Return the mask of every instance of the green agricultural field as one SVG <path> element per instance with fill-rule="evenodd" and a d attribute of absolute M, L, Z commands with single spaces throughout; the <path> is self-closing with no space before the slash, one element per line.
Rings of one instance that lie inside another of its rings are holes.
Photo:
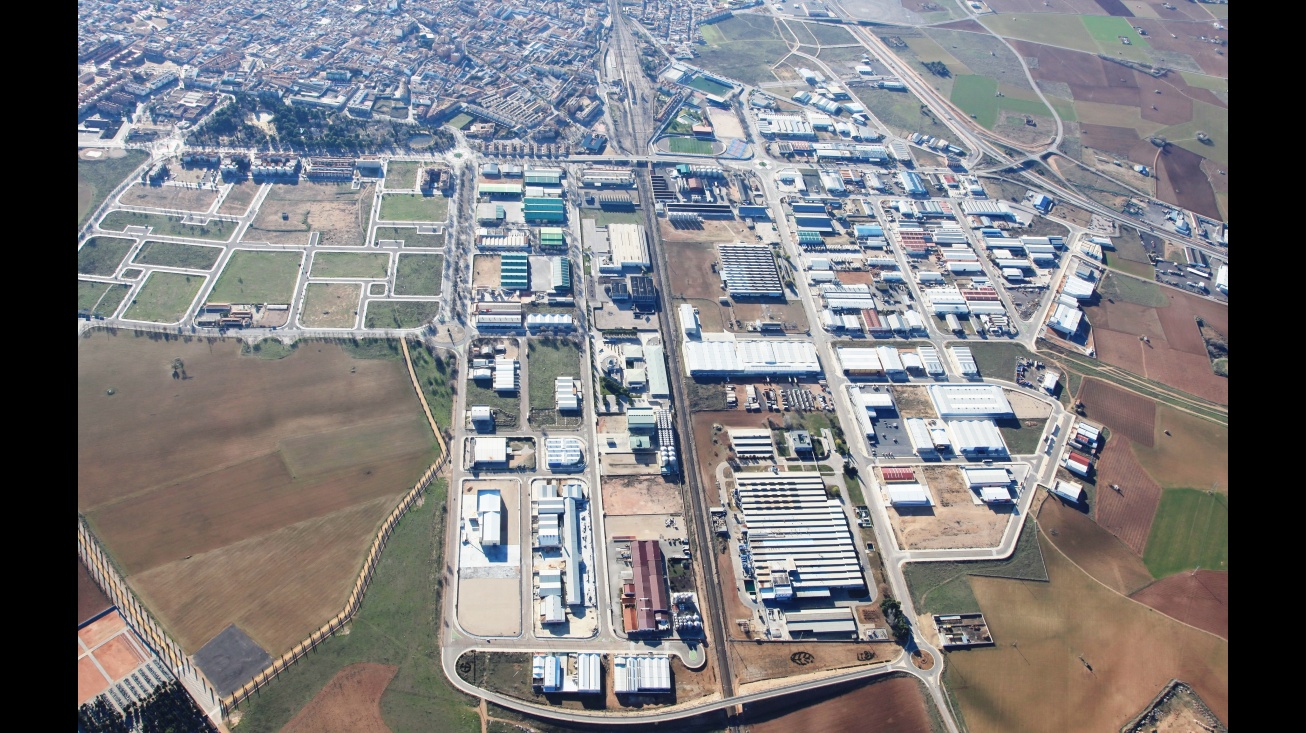
<path fill-rule="evenodd" d="M 394 295 L 424 295 L 433 296 L 440 294 L 444 261 L 443 256 L 438 254 L 425 254 L 409 253 L 399 255 L 396 270 L 394 288 Z"/>
<path fill-rule="evenodd" d="M 545 337 L 530 339 L 525 361 L 528 368 L 528 383 L 531 409 L 553 409 L 555 405 L 554 385 L 557 377 L 564 376 L 581 377 L 580 349 L 572 340 L 562 338 Z"/>
<path fill-rule="evenodd" d="M 217 247 L 168 242 L 146 241 L 133 259 L 133 263 L 185 269 L 206 270 L 212 269 L 222 254 L 222 248 Z"/>
<path fill-rule="evenodd" d="M 831 46 L 855 43 L 855 40 L 847 30 L 839 26 L 816 23 L 803 23 L 809 33 L 821 46 Z"/>
<path fill-rule="evenodd" d="M 122 316 L 124 319 L 168 324 L 177 322 L 181 320 L 207 280 L 205 276 L 156 271 L 150 274 Z"/>
<path fill-rule="evenodd" d="M 314 255 L 309 275 L 314 278 L 342 278 L 379 279 L 388 277 L 390 256 L 386 253 L 376 252 L 361 253 L 355 252 L 319 252 Z"/>
<path fill-rule="evenodd" d="M 1229 519 L 1227 495 L 1192 489 L 1171 489 L 1164 492 L 1150 532 L 1143 559 L 1149 571 L 1158 579 L 1183 571 L 1198 568 L 1209 570 L 1228 570 Z"/>
<path fill-rule="evenodd" d="M 378 226 L 375 231 L 374 242 L 386 240 L 401 240 L 404 247 L 445 247 L 445 234 L 419 234 L 417 227 L 384 227 Z"/>
<path fill-rule="evenodd" d="M 1016 13 L 997 15 L 985 15 L 979 21 L 996 34 L 1009 38 L 1014 38 L 1096 54 L 1101 50 L 1079 16 L 1044 13 L 1033 14 Z M 1117 39 L 1115 46 L 1121 45 Z"/>
<path fill-rule="evenodd" d="M 718 74 L 752 85 L 765 81 L 772 81 L 775 77 L 769 72 L 770 67 L 789 52 L 788 46 L 782 39 L 774 19 L 766 16 L 748 14 L 734 16 L 721 22 L 703 27 L 703 35 L 708 46 L 698 48 L 699 58 L 695 61 L 696 65 Z"/>
<path fill-rule="evenodd" d="M 906 91 L 899 92 L 868 88 L 858 88 L 852 90 L 855 96 L 866 106 L 870 113 L 898 134 L 907 134 L 918 132 L 949 138 L 953 137 L 950 130 L 922 105 L 918 98 Z"/>
<path fill-rule="evenodd" d="M 1143 37 L 1138 34 L 1126 18 L 1110 16 L 1084 15 L 1080 19 L 1092 38 L 1107 49 L 1122 45 L 1119 37 L 1129 38 L 1131 45 L 1149 48 L 1151 44 Z"/>
<path fill-rule="evenodd" d="M 967 577 L 973 575 L 1003 577 L 1046 581 L 1048 576 L 1037 538 L 1038 530 L 1034 517 L 1026 517 L 1016 548 L 1009 559 L 998 561 L 948 562 L 922 562 L 905 564 L 903 570 L 917 613 L 941 614 L 975 612 L 981 611 Z"/>
<path fill-rule="evenodd" d="M 1099 293 L 1102 298 L 1117 299 L 1147 307 L 1162 307 L 1168 305 L 1169 300 L 1163 289 L 1152 281 L 1109 273 L 1104 277 L 1099 289 Z"/>
<path fill-rule="evenodd" d="M 375 300 L 368 302 L 364 327 L 380 329 L 394 328 L 399 329 L 418 328 L 433 320 L 440 313 L 440 303 L 436 301 L 394 301 Z"/>
<path fill-rule="evenodd" d="M 79 274 L 109 276 L 114 274 L 135 243 L 136 240 L 113 237 L 93 237 L 86 241 L 78 251 L 77 258 L 77 270 Z"/>
<path fill-rule="evenodd" d="M 86 160 L 79 158 L 77 168 L 77 190 L 78 222 L 79 230 L 86 225 L 91 216 L 106 199 L 111 191 L 148 158 L 148 154 L 142 151 L 126 151 L 126 156 L 118 158 L 103 158 L 96 160 Z"/>
<path fill-rule="evenodd" d="M 726 94 L 731 91 L 732 87 L 722 84 L 701 76 L 697 76 L 685 85 L 708 94 L 721 96 Z"/>
<path fill-rule="evenodd" d="M 448 218 L 448 200 L 440 195 L 426 196 L 419 194 L 384 194 L 382 198 L 379 221 L 417 221 L 442 222 Z"/>
<path fill-rule="evenodd" d="M 293 296 L 301 267 L 302 254 L 298 252 L 263 252 L 247 250 L 238 250 L 233 253 L 208 297 L 210 301 L 243 304 L 289 304 Z"/>
<path fill-rule="evenodd" d="M 445 521 L 441 512 L 448 491 L 444 479 L 438 479 L 428 488 L 426 501 L 414 507 L 399 523 L 389 541 L 361 607 L 347 635 L 336 635 L 315 649 L 239 708 L 243 715 L 239 728 L 244 733 L 270 733 L 281 730 L 339 671 L 354 663 L 375 663 L 395 666 L 399 669 L 380 700 L 381 716 L 390 731 L 440 731 L 450 733 L 476 733 L 481 728 L 473 700 L 452 689 L 441 668 L 437 636 L 429 626 L 439 618 L 443 563 L 441 559 Z M 431 623 L 414 623 L 414 619 L 425 619 Z"/>
<path fill-rule="evenodd" d="M 955 78 L 950 100 L 986 128 L 992 128 L 997 122 L 998 117 L 999 99 L 996 95 L 998 83 L 995 79 L 973 75 L 962 75 Z"/>
<path fill-rule="evenodd" d="M 668 139 L 668 147 L 671 152 L 676 153 L 708 155 L 712 154 L 713 150 L 712 143 L 708 141 L 685 137 L 673 137 Z"/>
<path fill-rule="evenodd" d="M 385 183 L 385 189 L 414 189 L 417 185 L 418 174 L 422 167 L 422 163 L 406 161 L 393 161 L 387 164 Z"/>
<path fill-rule="evenodd" d="M 299 316 L 299 320 L 302 325 L 309 328 L 328 328 L 351 329 L 355 326 L 362 290 L 362 283 L 321 283 L 313 282 L 306 285 L 302 311 Z"/>
<path fill-rule="evenodd" d="M 1229 112 L 1227 108 L 1221 108 L 1204 102 L 1193 101 L 1193 120 L 1182 124 L 1162 128 L 1156 133 L 1173 144 L 1207 158 L 1223 167 L 1228 165 L 1230 144 L 1229 121 Z M 1196 134 L 1199 131 L 1205 132 L 1211 140 L 1209 145 L 1198 141 Z"/>
<path fill-rule="evenodd" d="M 168 236 L 220 241 L 231 239 L 237 228 L 236 222 L 221 220 L 210 220 L 208 224 L 202 225 L 183 224 L 181 219 L 169 216 L 116 210 L 107 214 L 100 222 L 100 228 L 112 231 L 123 231 L 130 226 L 151 227 L 151 233 L 160 236 Z"/>

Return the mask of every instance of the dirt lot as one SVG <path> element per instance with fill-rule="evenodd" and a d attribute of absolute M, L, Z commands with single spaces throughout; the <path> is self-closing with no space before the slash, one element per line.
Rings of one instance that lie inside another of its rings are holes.
<path fill-rule="evenodd" d="M 398 670 L 395 666 L 367 663 L 355 663 L 342 668 L 305 707 L 282 729 L 282 733 L 390 733 L 381 715 L 380 700 L 387 686 Z"/>
<path fill-rule="evenodd" d="M 501 281 L 501 260 L 499 255 L 489 254 L 475 254 L 473 258 L 473 288 L 499 289 Z"/>
<path fill-rule="evenodd" d="M 1051 541 L 1088 574 L 1117 592 L 1127 595 L 1148 585 L 1153 580 L 1138 554 L 1110 533 L 1096 524 L 1084 514 L 1053 498 L 1043 502 L 1037 514 L 1040 527 L 1049 534 Z"/>
<path fill-rule="evenodd" d="M 1219 718 L 1227 723 L 1229 704 L 1229 642 L 1181 624 L 1109 590 L 1072 565 L 1060 551 L 1040 535 L 1049 583 L 978 577 L 969 579 L 994 637 L 1003 641 L 999 646 L 950 655 L 944 674 L 972 733 L 1039 730 L 1098 732 L 1117 729 L 1143 709 L 1171 678 L 1183 679 L 1199 692 Z"/>
<path fill-rule="evenodd" d="M 838 271 L 835 278 L 842 284 L 848 285 L 853 284 L 859 284 L 872 285 L 874 282 L 874 272 L 867 270 L 861 271 Z"/>
<path fill-rule="evenodd" d="M 1085 404 L 1086 418 L 1105 424 L 1114 432 L 1146 447 L 1153 446 L 1156 418 L 1156 403 L 1149 399 L 1094 378 L 1085 378 L 1082 382 L 1077 398 Z"/>
<path fill-rule="evenodd" d="M 1188 733 L 1199 730 L 1217 733 L 1227 733 L 1227 726 L 1215 727 L 1218 723 L 1202 700 L 1186 685 L 1181 684 L 1176 687 L 1165 700 L 1152 709 L 1149 717 L 1140 721 L 1129 733 Z"/>
<path fill-rule="evenodd" d="M 1127 546 L 1141 557 L 1161 498 L 1161 488 L 1142 468 L 1136 459 L 1127 439 L 1117 436 L 1108 442 L 1096 466 L 1096 521 L 1104 529 L 1117 537 Z M 1114 484 L 1121 486 L 1119 493 L 1109 487 Z"/>
<path fill-rule="evenodd" d="M 118 199 L 121 204 L 135 206 L 199 212 L 207 212 L 218 197 L 218 192 L 210 189 L 185 188 L 177 186 L 152 186 L 138 183 L 126 190 Z"/>
<path fill-rule="evenodd" d="M 256 197 L 262 185 L 249 181 L 233 184 L 218 209 L 218 213 L 239 216 L 246 213 L 250 205 Z"/>
<path fill-rule="evenodd" d="M 602 481 L 603 503 L 604 514 L 610 515 L 665 514 L 682 513 L 684 508 L 678 487 L 665 481 L 661 476 L 642 477 L 630 476 L 617 477 L 605 476 Z"/>
<path fill-rule="evenodd" d="M 721 286 L 720 277 L 712 271 L 712 265 L 717 262 L 717 254 L 715 244 L 702 242 L 676 242 L 668 240 L 664 242 L 667 249 L 667 262 L 670 270 L 668 280 L 671 286 L 673 296 L 691 299 L 703 299 L 714 301 L 727 293 Z M 673 229 L 677 233 L 684 233 Z"/>
<path fill-rule="evenodd" d="M 761 643 L 733 640 L 728 643 L 734 671 L 744 694 L 767 686 L 747 687 L 751 683 L 829 670 L 850 668 L 891 661 L 900 654 L 901 648 L 893 643 L 843 642 L 785 643 Z M 792 656 L 802 653 L 810 654 L 812 659 L 808 664 L 797 664 Z M 858 656 L 873 651 L 875 656 L 869 660 L 859 660 Z M 738 628 L 730 618 L 728 622 L 734 629 Z"/>
<path fill-rule="evenodd" d="M 1004 393 L 1012 407 L 1016 418 L 1020 420 L 1031 419 L 1046 419 L 1050 417 L 1052 408 L 1050 404 L 1033 396 L 1027 391 L 1022 390 L 1004 389 Z"/>
<path fill-rule="evenodd" d="M 274 185 L 264 200 L 257 216 L 242 241 L 265 241 L 276 244 L 308 244 L 308 232 L 320 232 L 318 246 L 363 246 L 365 225 L 374 192 L 370 185 L 353 191 L 348 185 L 301 183 L 297 185 Z"/>
<path fill-rule="evenodd" d="M 1227 571 L 1202 570 L 1195 573 L 1180 573 L 1158 581 L 1134 593 L 1130 597 L 1169 616 L 1227 639 L 1229 635 L 1229 575 Z"/>
<path fill-rule="evenodd" d="M 303 326 L 311 328 L 353 328 L 357 320 L 358 311 L 362 290 L 362 283 L 309 283 L 307 286 L 300 321 Z"/>
<path fill-rule="evenodd" d="M 156 341 L 143 337 L 97 333 L 78 341 L 78 506 L 131 582 L 190 653 L 234 621 L 275 656 L 339 610 L 376 525 L 436 456 L 432 436 L 417 406 L 407 374 L 400 361 L 355 359 L 333 344 L 307 344 L 280 361 L 241 356 L 235 341 Z M 172 359 L 183 358 L 187 379 L 171 379 Z"/>
<path fill-rule="evenodd" d="M 1153 447 L 1133 445 L 1133 452 L 1141 466 L 1164 488 L 1212 488 L 1227 494 L 1229 486 L 1229 433 L 1228 428 L 1177 410 L 1161 403 L 1157 408 L 1156 438 Z M 1171 435 L 1164 435 L 1167 429 Z"/>
<path fill-rule="evenodd" d="M 899 414 L 903 419 L 912 418 L 938 419 L 937 413 L 925 387 L 893 385 L 890 389 Z"/>
<path fill-rule="evenodd" d="M 698 458 L 701 481 L 713 506 L 717 504 L 715 489 L 715 473 L 717 465 L 727 458 L 728 449 L 726 445 L 728 441 L 724 429 L 720 435 L 713 433 L 713 424 L 718 424 L 727 430 L 732 427 L 741 428 L 766 428 L 768 415 L 779 424 L 780 418 L 776 417 L 776 413 L 758 412 L 750 413 L 742 409 L 744 392 L 742 384 L 736 387 L 740 397 L 740 409 L 716 412 L 695 412 L 692 417 L 692 431 Z M 712 444 L 715 438 L 719 444 Z"/>
<path fill-rule="evenodd" d="M 855 686 L 850 689 L 841 685 L 833 696 L 820 692 L 785 698 L 778 704 L 747 707 L 744 715 L 751 733 L 784 733 L 819 730 L 828 733 L 852 733 L 856 731 L 874 730 L 880 733 L 928 733 L 932 730 L 927 705 L 931 704 L 922 693 L 920 683 L 904 674 Z"/>
<path fill-rule="evenodd" d="M 1013 511 L 1010 507 L 994 509 L 982 503 L 977 505 L 972 500 L 973 492 L 967 489 L 958 470 L 954 468 L 931 468 L 918 469 L 918 477 L 927 487 L 938 505 L 927 508 L 898 508 L 891 511 L 890 515 L 899 544 L 903 549 L 947 549 L 996 546 L 1000 541 Z"/>

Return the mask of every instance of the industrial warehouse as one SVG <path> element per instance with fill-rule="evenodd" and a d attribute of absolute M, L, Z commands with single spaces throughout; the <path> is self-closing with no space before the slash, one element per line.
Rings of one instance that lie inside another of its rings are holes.
<path fill-rule="evenodd" d="M 723 286 L 733 297 L 768 297 L 783 298 L 784 292 L 773 251 L 767 244 L 718 244 L 718 250 L 721 263 L 719 271 Z"/>

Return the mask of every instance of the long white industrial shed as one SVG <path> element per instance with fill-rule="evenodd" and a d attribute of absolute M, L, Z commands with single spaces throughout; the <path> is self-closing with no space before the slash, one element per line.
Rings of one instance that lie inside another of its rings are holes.
<path fill-rule="evenodd" d="M 936 384 L 926 387 L 929 393 L 939 416 L 943 418 L 962 417 L 988 417 L 999 418 L 1014 415 L 1013 410 L 1001 387 L 997 385 L 979 384 Z"/>
<path fill-rule="evenodd" d="M 856 548 L 840 502 L 828 496 L 822 476 L 819 472 L 802 472 L 745 474 L 740 472 L 735 477 L 738 500 L 748 528 L 748 546 L 755 566 L 762 567 L 772 563 L 793 563 L 794 571 L 792 578 L 795 597 L 827 597 L 831 588 L 851 588 L 865 585 Z"/>
<path fill-rule="evenodd" d="M 706 374 L 727 375 L 807 375 L 821 373 L 821 368 L 814 345 L 808 341 L 786 340 L 735 340 L 727 334 L 705 334 L 710 340 L 687 340 L 684 344 L 684 356 L 686 369 L 690 375 Z"/>

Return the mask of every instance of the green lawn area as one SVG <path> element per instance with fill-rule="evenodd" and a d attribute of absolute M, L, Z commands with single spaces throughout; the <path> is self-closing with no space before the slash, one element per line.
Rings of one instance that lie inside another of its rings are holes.
<path fill-rule="evenodd" d="M 1013 381 L 1015 376 L 1015 366 L 1018 358 L 1034 358 L 1034 354 L 1021 344 L 1013 342 L 969 342 L 964 345 L 969 347 L 982 377 Z"/>
<path fill-rule="evenodd" d="M 393 240 L 401 240 L 404 247 L 445 247 L 445 233 L 433 234 L 419 234 L 416 227 L 379 227 L 375 230 L 374 241 Z"/>
<path fill-rule="evenodd" d="M 436 295 L 440 293 L 444 260 L 442 255 L 409 253 L 399 255 L 395 278 L 394 291 L 395 295 Z"/>
<path fill-rule="evenodd" d="M 100 228 L 112 231 L 123 231 L 130 226 L 151 227 L 154 235 L 224 241 L 232 237 L 237 227 L 235 222 L 223 220 L 211 220 L 207 225 L 195 225 L 183 224 L 180 218 L 168 216 L 115 210 L 107 214 L 100 222 Z"/>
<path fill-rule="evenodd" d="M 174 323 L 181 320 L 207 280 L 206 276 L 164 272 L 153 272 L 149 276 L 123 315 L 124 319 L 162 323 Z"/>
<path fill-rule="evenodd" d="M 388 277 L 390 255 L 380 252 L 361 253 L 355 252 L 319 252 L 314 255 L 310 271 L 311 278 L 357 278 L 378 279 Z"/>
<path fill-rule="evenodd" d="M 520 407 L 520 396 L 517 392 L 501 394 L 472 380 L 467 380 L 464 385 L 465 403 L 466 407 L 477 406 L 488 406 L 495 409 L 508 416 L 514 425 L 519 421 Z M 496 419 L 499 423 L 501 429 L 508 426 L 503 424 L 502 415 L 496 415 Z M 551 384 L 546 391 L 552 399 L 553 389 Z M 490 381 L 485 381 L 484 385 L 489 385 Z"/>
<path fill-rule="evenodd" d="M 688 137 L 673 137 L 668 139 L 668 147 L 671 152 L 676 153 L 710 155 L 713 151 L 712 142 Z"/>
<path fill-rule="evenodd" d="M 440 614 L 439 595 L 444 584 L 442 555 L 446 485 L 441 478 L 428 487 L 426 501 L 415 507 L 400 521 L 390 539 L 357 615 L 351 622 L 349 635 L 332 637 L 306 656 L 239 708 L 244 714 L 238 729 L 244 733 L 280 731 L 341 669 L 358 662 L 394 665 L 399 669 L 380 700 L 381 715 L 388 728 L 396 733 L 437 730 L 452 733 L 475 733 L 481 729 L 473 701 L 450 687 L 441 668 L 437 638 Z"/>
<path fill-rule="evenodd" d="M 385 183 L 385 189 L 416 189 L 418 174 L 422 167 L 422 163 L 410 161 L 392 161 L 387 164 Z"/>
<path fill-rule="evenodd" d="M 721 96 L 729 92 L 733 88 L 702 76 L 697 76 L 685 85 L 704 92 L 709 94 Z"/>
<path fill-rule="evenodd" d="M 1191 489 L 1171 489 L 1164 492 L 1150 532 L 1143 559 L 1149 571 L 1158 579 L 1183 571 L 1198 568 L 1210 570 L 1228 570 L 1229 517 L 1228 512 L 1228 497 L 1223 494 Z"/>
<path fill-rule="evenodd" d="M 368 302 L 365 319 L 365 327 L 382 329 L 391 328 L 417 328 L 431 321 L 439 314 L 440 306 L 438 301 L 373 301 Z"/>
<path fill-rule="evenodd" d="M 133 263 L 186 269 L 207 270 L 212 269 L 222 254 L 222 248 L 218 247 L 167 242 L 146 241 L 133 259 Z"/>
<path fill-rule="evenodd" d="M 430 409 L 437 422 L 444 430 L 452 429 L 453 390 L 448 378 L 452 367 L 456 367 L 456 356 L 445 350 L 435 350 L 434 354 L 416 341 L 409 340 L 409 353 L 419 381 L 422 385 Z"/>
<path fill-rule="evenodd" d="M 806 29 L 821 46 L 842 45 L 853 43 L 856 41 L 847 30 L 839 26 L 816 23 L 805 23 Z"/>
<path fill-rule="evenodd" d="M 1156 285 L 1153 281 L 1124 276 L 1113 273 L 1107 273 L 1100 284 L 1099 291 L 1100 297 L 1122 300 L 1139 305 L 1151 307 L 1160 307 L 1168 305 L 1169 301 L 1167 296 L 1160 286 Z"/>
<path fill-rule="evenodd" d="M 998 422 L 999 429 L 1011 455 L 1028 455 L 1037 453 L 1040 447 L 1040 440 L 1048 419 L 1028 420 L 1007 419 Z M 1028 423 L 1038 423 L 1034 425 L 1025 425 Z"/>
<path fill-rule="evenodd" d="M 948 562 L 917 562 L 905 564 L 903 570 L 917 613 L 943 614 L 981 611 L 968 580 L 969 575 L 993 576 L 1046 581 L 1048 577 L 1037 538 L 1037 526 L 1032 516 L 1026 519 L 1012 557 L 999 561 Z"/>
<path fill-rule="evenodd" d="M 998 83 L 995 79 L 974 75 L 960 75 L 955 78 L 950 99 L 965 112 L 975 118 L 977 122 L 986 128 L 991 128 L 997 123 L 998 115 L 999 99 L 996 95 Z"/>
<path fill-rule="evenodd" d="M 93 315 L 107 318 L 112 316 L 127 297 L 131 290 L 131 286 L 126 284 L 115 284 L 106 292 L 92 312 Z"/>
<path fill-rule="evenodd" d="M 114 274 L 134 244 L 136 240 L 113 237 L 92 237 L 86 241 L 78 251 L 77 258 L 77 270 L 79 274 L 110 276 Z"/>
<path fill-rule="evenodd" d="M 242 304 L 288 304 L 293 297 L 301 266 L 302 256 L 301 252 L 262 252 L 247 250 L 236 250 L 229 259 L 209 297 L 209 301 Z"/>
<path fill-rule="evenodd" d="M 474 120 L 469 114 L 461 113 L 451 119 L 447 124 L 453 128 L 461 130 Z"/>
<path fill-rule="evenodd" d="M 922 132 L 922 134 L 949 135 L 951 140 L 951 131 L 931 114 L 922 114 L 922 103 L 911 93 L 868 88 L 853 88 L 852 92 L 868 109 L 875 117 L 898 133 Z"/>
<path fill-rule="evenodd" d="M 1127 19 L 1122 17 L 1090 15 L 1079 16 L 1091 37 L 1105 48 L 1112 48 L 1123 45 L 1118 38 L 1122 36 L 1129 39 L 1132 45 L 1148 48 L 1150 44 L 1146 39 L 1138 34 Z"/>
<path fill-rule="evenodd" d="M 383 194 L 379 218 L 383 221 L 417 221 L 442 222 L 448 218 L 448 200 L 439 195 L 427 196 L 419 194 Z"/>
<path fill-rule="evenodd" d="M 787 44 L 782 40 L 774 18 L 751 14 L 741 14 L 703 28 L 703 36 L 708 45 L 696 49 L 700 54 L 694 63 L 702 68 L 751 85 L 775 79 L 769 67 L 789 52 Z"/>
<path fill-rule="evenodd" d="M 530 408 L 535 409 L 553 409 L 555 405 L 554 387 L 556 378 L 560 376 L 581 377 L 580 349 L 573 341 L 562 338 L 544 337 L 529 339 L 526 360 L 528 384 L 530 395 Z"/>
<path fill-rule="evenodd" d="M 78 280 L 78 313 L 91 312 L 105 294 L 113 284 L 90 281 Z"/>
<path fill-rule="evenodd" d="M 242 344 L 241 354 L 271 361 L 279 360 L 292 354 L 298 348 L 299 342 L 293 342 L 289 346 L 274 338 L 266 338 L 250 346 L 247 342 Z"/>
<path fill-rule="evenodd" d="M 147 152 L 127 151 L 125 157 L 90 160 L 78 159 L 77 170 L 77 187 L 78 227 L 80 231 L 113 189 L 148 158 Z"/>

